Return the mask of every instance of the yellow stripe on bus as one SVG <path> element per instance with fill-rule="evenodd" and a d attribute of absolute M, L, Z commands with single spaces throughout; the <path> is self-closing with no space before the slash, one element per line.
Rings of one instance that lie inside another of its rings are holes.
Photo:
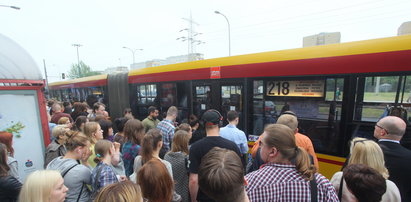
<path fill-rule="evenodd" d="M 318 58 L 363 54 L 385 52 L 407 50 L 411 50 L 411 35 L 403 35 L 405 36 L 400 36 L 378 39 L 344 43 L 324 45 L 318 46 L 294 49 L 251 54 L 211 59 L 175 64 L 144 68 L 130 71 L 129 76 L 175 71 L 206 68 L 217 66 L 227 66 L 258 63 L 295 60 Z"/>

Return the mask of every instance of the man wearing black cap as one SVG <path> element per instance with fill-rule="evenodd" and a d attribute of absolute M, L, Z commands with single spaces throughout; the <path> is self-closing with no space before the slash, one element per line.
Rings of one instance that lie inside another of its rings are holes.
<path fill-rule="evenodd" d="M 237 146 L 234 142 L 230 141 L 219 136 L 219 126 L 223 118 L 220 113 L 216 110 L 208 110 L 203 114 L 202 118 L 206 131 L 207 137 L 200 140 L 191 145 L 189 157 L 189 169 L 190 173 L 189 182 L 189 189 L 192 202 L 198 201 L 203 202 L 214 201 L 211 199 L 202 192 L 198 185 L 198 172 L 202 157 L 206 155 L 212 148 L 216 147 L 225 148 L 231 150 L 235 152 L 240 156 L 240 152 Z"/>

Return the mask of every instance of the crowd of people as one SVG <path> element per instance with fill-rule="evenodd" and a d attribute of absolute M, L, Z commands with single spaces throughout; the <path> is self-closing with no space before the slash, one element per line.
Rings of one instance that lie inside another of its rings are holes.
<path fill-rule="evenodd" d="M 235 111 L 228 111 L 227 116 L 228 125 L 222 127 L 223 117 L 217 110 L 208 110 L 199 118 L 192 114 L 185 123 L 177 124 L 178 109 L 173 106 L 169 107 L 165 117 L 160 121 L 158 108 L 152 106 L 148 108 L 148 117 L 141 121 L 133 117 L 130 109 L 124 109 L 124 116 L 112 120 L 102 103 L 96 102 L 90 107 L 85 103 L 62 103 L 50 100 L 49 106 L 51 141 L 45 152 L 44 170 L 34 171 L 22 182 L 18 174 L 18 162 L 14 159 L 13 136 L 7 133 L 0 135 L 0 201 L 43 202 L 70 202 L 147 201 L 151 202 L 180 201 L 186 202 L 267 201 L 411 201 L 411 176 L 406 173 L 411 167 L 411 152 L 398 144 L 405 132 L 406 124 L 398 117 L 388 116 L 379 120 L 375 126 L 374 136 L 378 141 L 355 137 L 351 142 L 350 155 L 347 159 L 347 165 L 329 180 L 318 172 L 319 166 L 312 142 L 309 138 L 298 131 L 298 116 L 290 111 L 284 112 L 278 119 L 276 123 L 267 125 L 251 150 L 253 160 L 247 163 L 245 159 L 249 149 L 245 133 L 237 128 L 239 121 L 239 114 Z"/>

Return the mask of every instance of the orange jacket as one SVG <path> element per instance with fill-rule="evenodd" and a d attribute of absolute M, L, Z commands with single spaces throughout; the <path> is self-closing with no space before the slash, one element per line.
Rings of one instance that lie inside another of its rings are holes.
<path fill-rule="evenodd" d="M 296 133 L 295 135 L 296 145 L 303 148 L 312 156 L 314 161 L 314 165 L 317 169 L 318 171 L 319 167 L 318 160 L 312 143 L 310 139 L 306 136 L 300 133 Z M 252 157 L 255 158 L 255 156 L 259 147 L 259 145 L 262 136 L 260 136 L 258 140 L 254 143 L 253 147 L 251 150 Z"/>

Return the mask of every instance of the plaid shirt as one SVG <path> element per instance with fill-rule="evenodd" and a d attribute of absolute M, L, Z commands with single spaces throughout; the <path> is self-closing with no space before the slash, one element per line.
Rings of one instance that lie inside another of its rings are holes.
<path fill-rule="evenodd" d="M 134 161 L 135 157 L 139 154 L 140 147 L 141 146 L 137 144 L 133 144 L 131 141 L 127 141 L 129 142 L 124 143 L 122 149 L 122 159 L 124 163 L 125 173 L 127 177 L 131 175 L 134 171 L 133 169 Z"/>
<path fill-rule="evenodd" d="M 102 188 L 108 185 L 118 182 L 118 180 L 115 173 L 111 167 L 111 166 L 108 165 L 104 163 L 101 162 L 97 164 L 97 166 L 93 169 L 92 174 L 92 184 L 93 192 L 97 192 Z M 102 167 L 101 171 L 100 172 L 98 181 L 96 178 L 97 176 L 97 172 L 98 172 L 100 167 Z"/>
<path fill-rule="evenodd" d="M 246 188 L 247 194 L 251 202 L 281 201 L 287 202 L 290 201 L 311 201 L 311 195 L 310 182 L 302 178 L 301 174 L 299 174 L 294 165 L 288 165 L 271 163 L 267 163 L 260 169 L 246 175 L 246 179 L 248 180 L 248 185 Z M 317 184 L 317 188 L 318 201 L 333 201 L 337 202 L 339 201 L 335 191 L 332 185 L 325 177 L 320 174 L 316 173 L 315 177 Z"/>
<path fill-rule="evenodd" d="M 170 151 L 171 147 L 171 145 L 174 135 L 174 131 L 175 129 L 174 124 L 172 121 L 165 119 L 158 123 L 157 128 L 160 130 L 163 137 L 163 147 L 166 151 L 166 152 Z"/>

